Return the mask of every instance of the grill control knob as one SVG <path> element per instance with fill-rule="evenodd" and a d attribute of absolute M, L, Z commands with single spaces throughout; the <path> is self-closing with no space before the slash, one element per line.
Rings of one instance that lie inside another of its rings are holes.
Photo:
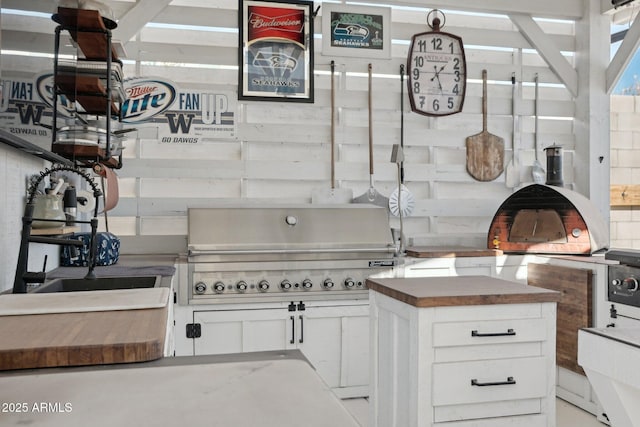
<path fill-rule="evenodd" d="M 225 287 L 224 283 L 220 282 L 216 282 L 213 286 L 213 290 L 217 293 L 221 293 L 224 292 L 225 288 Z"/>
<path fill-rule="evenodd" d="M 355 282 L 353 279 L 349 278 L 347 278 L 346 280 L 345 278 L 344 284 L 345 288 L 350 289 L 355 287 Z"/>
<path fill-rule="evenodd" d="M 258 289 L 262 292 L 266 292 L 269 288 L 270 286 L 267 280 L 261 280 L 258 284 Z"/>
<path fill-rule="evenodd" d="M 199 282 L 195 284 L 194 289 L 197 295 L 198 294 L 203 294 L 206 292 L 206 288 L 207 288 L 206 284 L 202 282 Z"/>
<path fill-rule="evenodd" d="M 638 289 L 639 285 L 637 279 L 633 277 L 629 277 L 631 278 L 625 278 L 623 281 L 623 286 L 629 291 L 634 292 Z"/>
<path fill-rule="evenodd" d="M 280 288 L 285 291 L 289 290 L 292 286 L 292 285 L 290 281 L 285 279 L 280 284 Z"/>
<path fill-rule="evenodd" d="M 326 278 L 328 279 L 325 279 L 322 285 L 324 289 L 329 289 L 333 288 L 334 284 L 334 283 L 330 278 Z"/>
<path fill-rule="evenodd" d="M 236 285 L 236 290 L 240 292 L 244 292 L 246 291 L 248 287 L 246 282 L 244 281 L 238 281 Z"/>
<path fill-rule="evenodd" d="M 313 285 L 311 281 L 312 280 L 306 279 L 302 281 L 302 287 L 305 289 L 310 289 Z"/>
<path fill-rule="evenodd" d="M 288 215 L 287 217 L 286 215 L 285 221 L 288 225 L 293 226 L 295 226 L 296 225 L 298 220 L 297 217 L 296 217 L 292 215 Z"/>

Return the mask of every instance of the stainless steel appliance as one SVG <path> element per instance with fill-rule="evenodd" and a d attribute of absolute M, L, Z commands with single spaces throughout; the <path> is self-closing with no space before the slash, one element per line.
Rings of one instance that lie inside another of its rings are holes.
<path fill-rule="evenodd" d="M 365 281 L 366 277 L 390 277 L 396 262 L 396 252 L 390 228 L 386 209 L 370 205 L 268 205 L 244 204 L 223 206 L 212 208 L 193 208 L 188 210 L 188 289 L 185 290 L 189 304 L 208 304 L 267 301 L 275 302 L 301 300 L 368 299 Z"/>
<path fill-rule="evenodd" d="M 562 187 L 538 184 L 532 184 L 517 191 L 505 200 L 496 212 L 490 226 L 487 238 L 489 249 L 499 249 L 506 253 L 572 254 L 589 255 L 606 248 L 609 242 L 608 225 L 590 200 L 578 193 Z"/>
<path fill-rule="evenodd" d="M 640 328 L 640 250 L 610 250 L 605 255 L 606 259 L 618 261 L 620 265 L 610 265 L 608 268 L 608 276 L 607 299 L 610 304 L 610 313 L 611 323 L 607 326 L 621 326 L 621 317 L 623 325 L 629 325 Z M 629 321 L 638 322 L 629 324 Z"/>
<path fill-rule="evenodd" d="M 626 249 L 613 249 L 605 253 L 605 259 L 619 262 L 619 264 L 612 264 L 608 266 L 608 282 L 606 292 L 606 302 L 608 317 L 597 327 L 618 328 L 627 328 L 640 329 L 640 250 Z M 599 404 L 597 415 L 599 421 L 610 424 L 607 416 Z"/>
<path fill-rule="evenodd" d="M 242 204 L 223 204 L 208 208 L 193 208 L 188 211 L 188 257 L 186 265 L 180 267 L 179 296 L 175 307 L 176 325 L 176 354 L 183 355 L 229 354 L 261 351 L 299 349 L 310 362 L 327 385 L 341 398 L 367 396 L 369 388 L 369 315 L 368 292 L 364 281 L 370 277 L 394 277 L 397 258 L 386 208 L 363 204 L 299 205 L 268 205 L 246 202 Z"/>

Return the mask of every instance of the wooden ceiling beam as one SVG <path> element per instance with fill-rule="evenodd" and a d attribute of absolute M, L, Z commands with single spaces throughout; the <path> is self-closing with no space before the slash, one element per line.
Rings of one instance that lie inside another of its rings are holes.
<path fill-rule="evenodd" d="M 547 63 L 556 76 L 560 79 L 574 96 L 578 96 L 578 76 L 577 72 L 556 46 L 551 38 L 545 34 L 538 24 L 534 21 L 530 15 L 522 14 L 509 14 L 509 18 L 518 28 L 527 41 L 538 51 L 541 56 Z"/>
<path fill-rule="evenodd" d="M 606 70 L 606 92 L 610 94 L 622 75 L 626 70 L 627 66 L 633 57 L 640 45 L 640 20 L 636 18 L 624 37 L 624 38 L 621 44 Z"/>
<path fill-rule="evenodd" d="M 458 0 L 431 0 L 427 2 L 423 0 L 401 0 L 393 5 L 415 7 L 427 9 L 437 8 L 445 10 L 452 10 L 469 11 L 483 13 L 508 14 L 513 13 L 526 13 L 538 17 L 557 19 L 578 20 L 582 18 L 584 14 L 584 4 L 582 0 L 564 0 L 560 1 L 554 0 L 519 1 L 507 0 L 486 0 L 480 1 Z M 367 3 L 374 4 L 388 5 L 388 0 L 368 0 Z"/>
<path fill-rule="evenodd" d="M 164 9 L 168 6 L 171 0 L 139 0 L 136 4 L 123 15 L 118 21 L 118 26 L 113 32 L 113 38 L 119 40 L 124 44 L 128 43 L 141 29 Z"/>

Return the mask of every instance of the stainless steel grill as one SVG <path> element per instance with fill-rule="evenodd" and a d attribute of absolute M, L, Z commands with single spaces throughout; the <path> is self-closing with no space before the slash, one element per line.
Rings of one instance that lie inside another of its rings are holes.
<path fill-rule="evenodd" d="M 605 255 L 606 259 L 620 262 L 620 265 L 610 265 L 608 268 L 608 279 L 607 298 L 609 302 L 613 302 L 627 306 L 632 309 L 634 318 L 640 321 L 640 251 L 629 249 L 624 250 L 610 250 Z"/>
<path fill-rule="evenodd" d="M 189 209 L 188 216 L 189 225 L 188 240 L 189 285 L 188 296 L 190 304 L 205 304 L 235 302 L 268 301 L 354 299 L 369 298 L 365 283 L 366 277 L 391 277 L 396 263 L 396 251 L 389 226 L 387 209 L 368 205 L 239 205 Z"/>

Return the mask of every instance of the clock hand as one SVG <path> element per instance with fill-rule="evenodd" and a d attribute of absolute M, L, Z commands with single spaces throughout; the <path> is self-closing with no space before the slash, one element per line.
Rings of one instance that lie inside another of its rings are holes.
<path fill-rule="evenodd" d="M 431 81 L 434 81 L 434 79 L 437 79 L 438 83 L 438 86 L 440 90 L 441 94 L 443 94 L 443 90 L 439 77 L 439 73 L 444 69 L 446 64 L 445 64 L 438 70 L 436 65 L 434 65 L 434 77 L 431 78 Z"/>

